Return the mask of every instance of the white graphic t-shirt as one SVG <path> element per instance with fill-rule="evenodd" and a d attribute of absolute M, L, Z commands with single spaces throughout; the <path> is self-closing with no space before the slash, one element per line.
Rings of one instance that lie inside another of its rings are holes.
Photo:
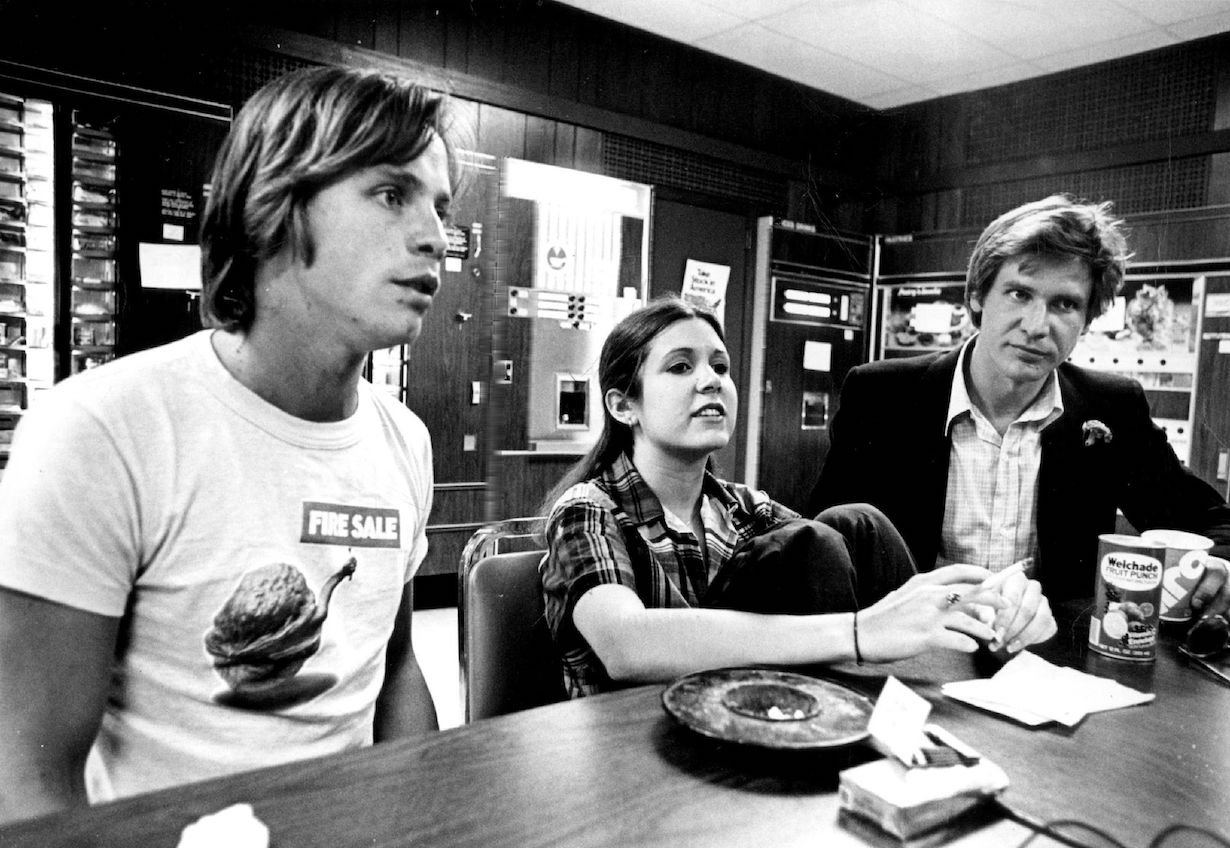
<path fill-rule="evenodd" d="M 91 800 L 107 799 L 371 743 L 375 700 L 383 680 L 385 653 L 404 586 L 426 554 L 425 524 L 431 508 L 432 474 L 429 435 L 416 415 L 363 381 L 356 413 L 343 422 L 315 423 L 297 419 L 268 404 L 231 377 L 212 351 L 207 330 L 176 343 L 126 357 L 57 385 L 21 420 L 0 490 L 0 585 L 122 620 L 108 703 L 90 763 Z"/>

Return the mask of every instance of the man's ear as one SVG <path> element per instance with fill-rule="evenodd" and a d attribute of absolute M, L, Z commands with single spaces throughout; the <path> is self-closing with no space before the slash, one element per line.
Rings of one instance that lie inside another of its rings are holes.
<path fill-rule="evenodd" d="M 624 392 L 617 389 L 609 389 L 604 396 L 604 400 L 608 413 L 617 421 L 629 427 L 635 426 L 636 418 L 631 401 Z"/>
<path fill-rule="evenodd" d="M 967 306 L 971 314 L 980 314 L 983 308 L 982 301 L 982 295 L 975 293 L 969 296 Z"/>
<path fill-rule="evenodd" d="M 966 306 L 969 317 L 970 324 L 976 329 L 980 329 L 981 319 L 981 314 L 983 307 L 981 296 L 975 293 L 967 295 L 966 302 Z"/>

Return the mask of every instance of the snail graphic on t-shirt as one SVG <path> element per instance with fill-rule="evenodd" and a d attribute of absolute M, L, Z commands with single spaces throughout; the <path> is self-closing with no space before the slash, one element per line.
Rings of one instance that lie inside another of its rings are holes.
<path fill-rule="evenodd" d="M 322 628 L 333 592 L 340 582 L 353 574 L 358 564 L 352 556 L 321 588 L 318 600 L 298 568 L 286 563 L 271 563 L 246 572 L 230 597 L 213 618 L 213 627 L 204 636 L 205 648 L 212 658 L 215 670 L 235 693 L 243 695 L 257 694 L 277 687 L 294 677 L 306 661 L 319 650 Z"/>

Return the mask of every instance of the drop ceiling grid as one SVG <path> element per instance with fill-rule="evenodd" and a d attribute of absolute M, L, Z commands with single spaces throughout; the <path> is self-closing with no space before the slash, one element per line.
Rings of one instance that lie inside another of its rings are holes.
<path fill-rule="evenodd" d="M 886 108 L 1015 81 L 1134 54 L 1230 30 L 1230 0 L 1016 0 L 1007 3 L 996 0 L 560 0 L 566 4 L 663 36 L 876 108 Z"/>

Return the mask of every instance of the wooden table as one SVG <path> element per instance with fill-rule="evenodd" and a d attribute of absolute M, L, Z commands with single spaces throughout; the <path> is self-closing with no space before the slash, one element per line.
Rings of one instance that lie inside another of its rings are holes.
<path fill-rule="evenodd" d="M 519 713 L 397 743 L 220 779 L 0 828 L 1 848 L 70 846 L 175 847 L 184 825 L 235 802 L 249 802 L 271 831 L 273 848 L 345 848 L 349 846 L 569 846 L 860 846 L 868 842 L 838 822 L 837 771 L 873 756 L 864 746 L 817 754 L 755 751 L 705 740 L 676 725 L 661 708 L 659 685 Z M 1180 660 L 1171 641 L 1162 646 L 1156 663 L 1140 666 L 1084 652 L 1084 630 L 1066 627 L 1042 652 L 1048 657 L 1158 694 L 1150 705 L 1092 715 L 1074 729 L 1027 728 L 942 698 L 938 683 L 973 676 L 975 663 L 963 654 L 946 654 L 889 667 L 844 668 L 824 673 L 874 696 L 888 670 L 934 702 L 933 719 L 1001 765 L 1012 781 L 1003 801 L 1038 820 L 1077 818 L 1107 830 L 1129 845 L 1142 846 L 1167 823 L 1182 822 L 1230 833 L 1230 690 Z M 999 819 L 957 838 L 957 846 L 1017 846 L 1028 833 L 1018 825 Z"/>

